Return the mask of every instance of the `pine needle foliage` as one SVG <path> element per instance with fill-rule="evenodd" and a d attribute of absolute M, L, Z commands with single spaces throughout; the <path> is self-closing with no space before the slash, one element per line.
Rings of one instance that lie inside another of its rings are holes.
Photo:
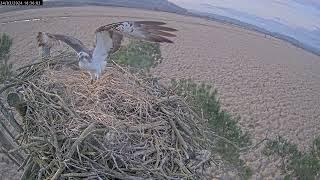
<path fill-rule="evenodd" d="M 148 71 L 153 67 L 157 66 L 158 64 L 162 62 L 162 59 L 160 47 L 159 43 L 154 43 L 135 40 L 131 40 L 128 45 L 123 47 L 117 52 L 111 56 L 111 59 L 115 61 L 115 62 L 119 64 L 128 66 L 137 69 Z"/>
<path fill-rule="evenodd" d="M 281 167 L 286 179 L 297 179 L 314 180 L 320 178 L 320 137 L 317 137 L 313 142 L 310 148 L 310 151 L 306 152 L 300 152 L 297 147 L 297 145 L 292 143 L 280 136 L 277 138 L 272 140 L 268 140 L 264 149 L 263 154 L 267 156 L 276 156 L 282 158 L 282 165 Z"/>
<path fill-rule="evenodd" d="M 221 155 L 222 159 L 236 167 L 239 171 L 240 174 L 243 179 L 249 178 L 251 175 L 251 170 L 245 165 L 244 161 L 240 159 L 240 155 L 239 150 L 247 147 L 251 145 L 250 137 L 248 133 L 242 131 L 238 124 L 238 119 L 233 117 L 227 112 L 221 109 L 220 103 L 217 97 L 217 91 L 210 86 L 203 83 L 200 85 L 190 80 L 183 79 L 181 80 L 172 80 L 171 83 L 172 89 L 174 89 L 177 94 L 183 97 L 192 108 L 196 112 L 204 119 L 208 120 L 208 125 L 211 131 L 218 135 L 227 139 L 233 143 L 228 143 L 223 139 L 218 140 L 215 147 L 213 147 L 214 151 Z"/>

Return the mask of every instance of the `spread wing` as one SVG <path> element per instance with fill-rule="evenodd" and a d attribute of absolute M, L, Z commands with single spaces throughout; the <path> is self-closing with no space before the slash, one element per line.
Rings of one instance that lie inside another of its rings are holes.
<path fill-rule="evenodd" d="M 105 25 L 100 27 L 95 31 L 96 37 L 96 44 L 95 48 L 93 52 L 93 59 L 97 59 L 94 57 L 103 57 L 115 52 L 120 48 L 121 42 L 124 36 L 137 39 L 153 42 L 157 42 L 162 43 L 164 42 L 169 43 L 174 43 L 166 37 L 175 37 L 175 35 L 169 32 L 177 31 L 176 29 L 163 26 L 167 23 L 153 21 L 126 21 Z"/>
<path fill-rule="evenodd" d="M 79 40 L 75 38 L 70 36 L 57 34 L 53 34 L 41 32 L 39 32 L 37 36 L 37 40 L 38 46 L 40 49 L 40 53 L 42 53 L 42 56 L 50 56 L 50 49 L 57 44 L 61 42 L 61 41 L 65 43 L 75 50 L 77 53 L 82 52 L 86 52 L 87 54 L 91 54 L 88 48 Z"/>

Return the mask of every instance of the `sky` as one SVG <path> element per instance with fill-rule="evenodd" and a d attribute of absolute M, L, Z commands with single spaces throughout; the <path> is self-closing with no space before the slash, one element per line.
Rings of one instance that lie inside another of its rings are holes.
<path fill-rule="evenodd" d="M 307 29 L 308 30 L 320 30 L 320 0 L 196 0 L 168 0 L 178 5 L 187 9 L 197 10 L 204 12 L 210 12 L 228 16 L 228 12 L 222 12 L 227 9 L 231 9 L 267 19 L 273 20 L 288 26 Z M 205 4 L 217 7 L 219 9 L 209 8 Z"/>

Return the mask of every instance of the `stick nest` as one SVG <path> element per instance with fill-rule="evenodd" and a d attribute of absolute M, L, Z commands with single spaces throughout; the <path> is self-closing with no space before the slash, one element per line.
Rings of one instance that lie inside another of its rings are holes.
<path fill-rule="evenodd" d="M 16 77 L 20 80 L 18 84 L 26 109 L 26 113 L 21 113 L 23 117 L 23 131 L 19 139 L 19 151 L 23 150 L 29 155 L 24 164 L 24 177 L 35 179 L 77 179 L 82 178 L 97 179 L 203 179 L 207 177 L 208 168 L 213 166 L 212 142 L 210 143 L 207 137 L 207 123 L 194 112 L 180 97 L 175 95 L 172 91 L 161 86 L 154 78 L 130 73 L 126 69 L 116 65 L 107 68 L 106 72 L 101 79 L 91 85 L 89 77 L 86 73 L 66 65 L 71 59 L 76 60 L 72 55 L 67 57 L 58 57 L 20 69 L 21 73 Z"/>

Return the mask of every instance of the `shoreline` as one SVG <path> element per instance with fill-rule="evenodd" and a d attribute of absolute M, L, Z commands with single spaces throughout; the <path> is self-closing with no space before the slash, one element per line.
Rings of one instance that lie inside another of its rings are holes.
<path fill-rule="evenodd" d="M 269 31 L 265 29 L 259 27 L 255 25 L 246 23 L 235 19 L 224 16 L 222 16 L 215 14 L 213 14 L 211 15 L 220 17 L 219 16 L 222 18 L 209 17 L 211 16 L 203 15 L 199 15 L 195 14 L 192 16 L 196 17 L 203 18 L 217 22 L 223 23 L 224 24 L 233 26 L 241 28 L 248 30 L 257 32 L 263 34 L 267 36 L 270 36 L 277 39 L 287 42 L 295 46 L 313 54 L 320 56 L 320 49 L 318 49 L 309 45 L 305 44 L 294 38 L 280 33 Z M 222 20 L 224 19 L 229 19 L 227 20 Z"/>

